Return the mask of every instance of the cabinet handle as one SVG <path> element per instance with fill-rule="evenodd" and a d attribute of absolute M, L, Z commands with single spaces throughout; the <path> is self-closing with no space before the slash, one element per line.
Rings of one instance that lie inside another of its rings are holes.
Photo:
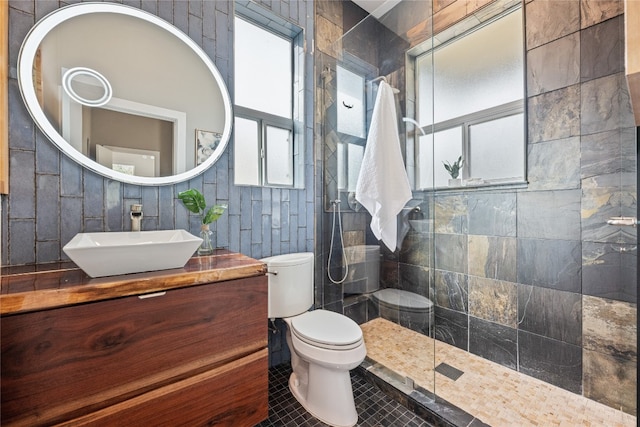
<path fill-rule="evenodd" d="M 144 299 L 157 297 L 164 296 L 166 293 L 166 291 L 160 291 L 162 292 L 148 293 L 150 294 L 138 295 L 139 300 L 140 299 Z"/>

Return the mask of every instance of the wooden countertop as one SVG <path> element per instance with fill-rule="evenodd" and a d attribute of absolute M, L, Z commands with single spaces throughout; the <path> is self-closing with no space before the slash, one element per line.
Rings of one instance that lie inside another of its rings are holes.
<path fill-rule="evenodd" d="M 214 254 L 209 256 L 191 258 L 183 268 L 97 278 L 91 278 L 71 262 L 27 266 L 5 267 L 1 268 L 0 285 L 0 315 L 6 315 L 39 310 L 133 295 L 140 295 L 184 287 L 261 275 L 266 273 L 266 264 L 244 255 L 223 250 L 216 250 Z"/>

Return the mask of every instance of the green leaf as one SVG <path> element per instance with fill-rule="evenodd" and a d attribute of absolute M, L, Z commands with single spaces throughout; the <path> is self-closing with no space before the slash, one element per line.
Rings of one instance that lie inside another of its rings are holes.
<path fill-rule="evenodd" d="M 206 207 L 205 197 L 196 189 L 188 189 L 178 194 L 178 197 L 186 208 L 191 212 L 198 214 L 203 213 Z"/>
<path fill-rule="evenodd" d="M 178 197 L 186 208 L 193 213 L 201 215 L 202 224 L 209 224 L 216 220 L 224 213 L 227 208 L 227 205 L 214 205 L 206 211 L 206 203 L 205 198 L 202 193 L 195 189 L 189 189 L 179 193 Z"/>
<path fill-rule="evenodd" d="M 205 224 L 209 224 L 216 220 L 224 213 L 227 208 L 227 205 L 214 205 L 209 209 L 204 217 L 203 216 L 202 223 Z"/>
<path fill-rule="evenodd" d="M 443 164 L 445 168 L 452 178 L 455 179 L 458 177 L 460 169 L 461 169 L 464 163 L 464 161 L 461 155 L 457 160 L 457 161 L 452 164 L 451 164 L 447 161 L 443 161 Z"/>

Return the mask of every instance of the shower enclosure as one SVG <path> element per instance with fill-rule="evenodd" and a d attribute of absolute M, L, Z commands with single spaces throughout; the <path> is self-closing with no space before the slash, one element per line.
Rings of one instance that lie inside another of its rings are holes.
<path fill-rule="evenodd" d="M 541 383 L 620 411 L 624 415 L 636 415 L 637 228 L 608 223 L 610 217 L 637 215 L 637 185 L 636 132 L 624 78 L 622 10 L 580 8 L 580 2 L 500 0 L 486 2 L 452 1 L 446 2 L 402 1 L 384 14 L 368 14 L 352 2 L 316 1 L 316 83 L 317 163 L 322 162 L 321 228 L 322 266 L 317 277 L 316 305 L 348 315 L 362 325 L 368 349 L 367 369 L 405 393 L 428 402 L 444 395 L 449 383 L 475 368 L 461 365 L 455 350 Z M 369 230 L 370 215 L 356 202 L 354 192 L 379 81 L 383 77 L 395 90 L 399 137 L 414 197 L 399 218 L 399 248 L 391 253 Z M 379 290 L 394 290 L 393 301 L 381 301 Z M 461 172 L 453 177 L 444 166 L 457 163 Z M 416 315 L 430 320 L 414 328 Z M 380 267 L 376 278 L 370 271 L 377 260 Z M 605 65 L 597 52 L 609 54 Z"/>

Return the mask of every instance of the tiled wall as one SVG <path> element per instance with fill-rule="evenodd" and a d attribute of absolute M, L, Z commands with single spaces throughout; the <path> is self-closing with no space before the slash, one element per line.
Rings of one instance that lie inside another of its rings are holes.
<path fill-rule="evenodd" d="M 436 337 L 442 340 L 513 369 L 622 410 L 636 414 L 637 332 L 637 252 L 631 249 L 637 244 L 636 229 L 606 225 L 609 216 L 636 216 L 637 196 L 636 134 L 624 76 L 624 35 L 622 1 L 534 0 L 525 2 L 526 26 L 528 135 L 528 186 L 523 189 L 511 189 L 414 194 L 435 222 L 434 235 L 409 232 L 400 251 L 393 254 L 386 252 L 382 275 L 383 285 L 430 293 L 436 304 Z M 371 244 L 368 215 L 360 213 L 344 214 L 349 235 Z M 435 3 L 442 16 L 464 16 L 464 2 Z M 345 302 L 334 284 L 323 287 L 333 309 L 340 310 Z M 357 304 L 343 308 L 346 313 L 359 320 L 366 319 L 367 308 Z M 380 52 L 379 63 L 398 63 L 386 49 Z"/>
<path fill-rule="evenodd" d="M 145 187 L 120 183 L 95 174 L 72 162 L 41 134 L 24 107 L 16 80 L 16 62 L 21 42 L 34 23 L 48 13 L 70 2 L 47 0 L 11 0 L 9 4 L 10 71 L 9 94 L 10 194 L 2 197 L 2 266 L 62 260 L 66 258 L 61 248 L 78 232 L 129 230 L 130 226 L 129 213 L 131 203 L 142 203 L 144 214 L 142 229 L 147 230 L 183 228 L 195 233 L 199 231 L 198 218 L 190 215 L 176 198 L 178 192 L 191 188 L 202 190 L 209 202 L 228 203 L 229 209 L 215 224 L 216 245 L 257 258 L 283 253 L 314 250 L 314 222 L 313 115 L 313 57 L 309 48 L 305 56 L 305 182 L 305 190 L 238 187 L 233 184 L 233 137 L 226 151 L 217 163 L 203 174 L 187 182 L 164 187 Z M 214 61 L 226 82 L 233 100 L 233 1 L 136 0 L 124 2 L 157 15 L 178 27 L 196 41 Z M 250 7 L 263 8 L 305 29 L 306 46 L 312 46 L 314 12 L 312 0 L 282 1 L 257 1 Z M 271 343 L 272 353 L 279 362 L 280 342 Z"/>
<path fill-rule="evenodd" d="M 2 201 L 2 265 L 57 261 L 66 257 L 61 249 L 77 232 L 129 230 L 129 205 L 142 202 L 144 211 L 143 230 L 183 228 L 197 233 L 197 221 L 176 199 L 177 193 L 191 187 L 201 189 L 209 202 L 229 203 L 229 210 L 215 224 L 216 244 L 257 258 L 282 253 L 314 249 L 313 132 L 313 59 L 310 51 L 305 57 L 307 91 L 305 99 L 307 118 L 306 133 L 305 190 L 273 189 L 233 186 L 233 138 L 219 162 L 200 176 L 181 184 L 159 187 L 145 187 L 120 183 L 100 176 L 80 167 L 65 156 L 40 133 L 23 105 L 16 80 L 16 65 L 19 48 L 24 36 L 38 19 L 68 2 L 12 0 L 10 4 L 10 174 L 11 192 Z M 144 9 L 174 24 L 197 42 L 214 61 L 226 81 L 233 98 L 233 19 L 233 1 L 159 1 L 127 1 L 128 5 Z M 260 5 L 304 28 L 313 29 L 313 5 L 311 1 L 282 2 L 263 1 Z M 311 45 L 312 31 L 306 31 L 307 45 Z"/>

